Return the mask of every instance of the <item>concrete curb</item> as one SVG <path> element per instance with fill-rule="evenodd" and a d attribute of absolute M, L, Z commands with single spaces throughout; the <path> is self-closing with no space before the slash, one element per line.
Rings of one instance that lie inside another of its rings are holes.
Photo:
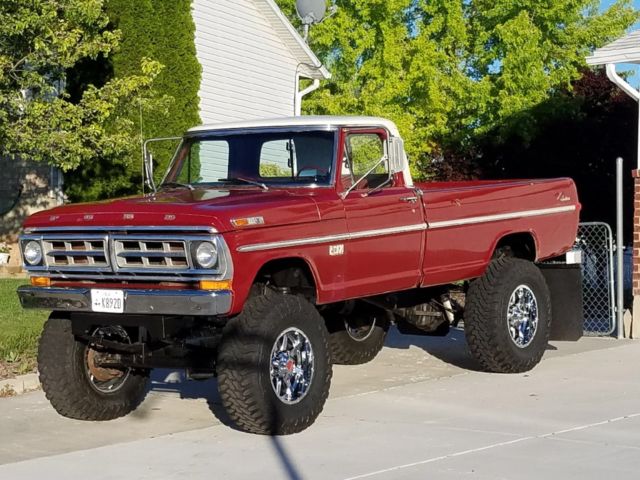
<path fill-rule="evenodd" d="M 32 373 L 30 374 L 22 375 L 15 378 L 0 381 L 0 398 L 3 396 L 11 396 L 18 395 L 40 389 L 39 377 L 37 373 Z"/>

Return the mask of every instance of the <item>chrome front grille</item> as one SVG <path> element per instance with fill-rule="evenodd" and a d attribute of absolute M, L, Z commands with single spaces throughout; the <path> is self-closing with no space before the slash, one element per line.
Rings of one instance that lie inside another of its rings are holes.
<path fill-rule="evenodd" d="M 117 268 L 122 271 L 144 269 L 178 270 L 186 270 L 191 269 L 186 241 L 170 238 L 145 236 L 145 237 L 122 236 L 113 238 L 113 246 L 116 264 Z"/>
<path fill-rule="evenodd" d="M 52 278 L 77 279 L 81 280 L 193 281 L 203 279 L 227 279 L 232 277 L 233 267 L 229 250 L 221 235 L 207 227 L 142 228 L 130 227 L 115 229 L 92 227 L 84 228 L 60 227 L 30 229 L 19 238 L 22 245 L 32 240 L 42 242 L 44 262 L 36 266 L 24 265 L 27 270 L 33 272 L 44 272 Z M 192 253 L 202 241 L 215 243 L 219 253 L 218 265 L 210 269 L 202 269 L 193 264 Z"/>
<path fill-rule="evenodd" d="M 103 236 L 65 236 L 45 237 L 42 242 L 44 258 L 47 266 L 63 270 L 89 269 L 95 271 L 103 271 L 110 270 L 110 264 L 107 245 L 107 237 Z"/>

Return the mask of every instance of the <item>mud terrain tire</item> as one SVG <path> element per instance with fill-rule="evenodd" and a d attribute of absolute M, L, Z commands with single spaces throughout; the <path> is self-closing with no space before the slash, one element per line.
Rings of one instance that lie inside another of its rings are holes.
<path fill-rule="evenodd" d="M 218 385 L 222 402 L 230 418 L 240 430 L 256 434 L 285 435 L 299 432 L 310 426 L 321 412 L 328 395 L 332 374 L 328 336 L 324 322 L 314 305 L 301 296 L 284 294 L 266 290 L 263 294 L 255 295 L 248 300 L 241 314 L 231 320 L 225 325 L 217 359 Z M 284 399 L 276 393 L 274 369 L 276 355 L 284 359 L 290 373 L 303 364 L 300 358 L 313 358 L 313 372 L 307 387 L 298 399 Z M 279 342 L 288 332 L 305 337 L 302 345 L 310 346 L 311 356 L 307 350 L 304 357 L 297 351 L 290 356 L 277 354 Z"/>
<path fill-rule="evenodd" d="M 356 365 L 367 363 L 373 360 L 382 349 L 384 344 L 389 326 L 389 322 L 385 312 L 372 306 L 360 304 L 348 315 L 332 309 L 321 312 L 326 322 L 329 333 L 329 339 L 333 364 Z"/>
<path fill-rule="evenodd" d="M 107 421 L 124 416 L 136 409 L 146 396 L 148 383 L 148 371 L 131 370 L 116 390 L 109 393 L 102 392 L 92 386 L 87 367 L 88 346 L 76 339 L 72 332 L 71 321 L 64 316 L 53 312 L 46 322 L 39 343 L 37 358 L 40 382 L 47 398 L 58 413 L 63 416 L 74 419 L 90 421 Z"/>
<path fill-rule="evenodd" d="M 549 291 L 542 273 L 532 262 L 512 257 L 504 257 L 492 261 L 484 275 L 471 283 L 468 291 L 464 316 L 465 334 L 469 348 L 473 356 L 485 370 L 498 373 L 515 373 L 528 371 L 540 362 L 547 346 L 551 322 L 551 304 Z M 537 323 L 534 331 L 522 329 L 526 333 L 519 337 L 519 328 L 511 329 L 510 319 L 535 318 L 528 313 L 537 312 Z"/>

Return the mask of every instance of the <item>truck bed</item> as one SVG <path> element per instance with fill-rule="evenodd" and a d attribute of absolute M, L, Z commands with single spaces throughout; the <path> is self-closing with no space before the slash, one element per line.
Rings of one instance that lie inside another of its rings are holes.
<path fill-rule="evenodd" d="M 484 272 L 499 241 L 507 235 L 526 234 L 533 238 L 535 245 L 535 260 L 539 261 L 556 256 L 570 248 L 573 243 L 579 217 L 580 206 L 575 185 L 570 178 L 541 180 L 519 180 L 419 183 L 415 186 L 421 189 L 427 224 L 426 245 L 423 267 L 424 276 L 423 285 L 436 285 L 479 276 Z"/>

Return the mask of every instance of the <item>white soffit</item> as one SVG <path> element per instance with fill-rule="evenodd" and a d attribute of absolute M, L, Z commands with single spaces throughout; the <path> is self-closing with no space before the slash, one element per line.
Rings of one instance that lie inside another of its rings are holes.
<path fill-rule="evenodd" d="M 626 63 L 635 64 L 640 64 L 640 30 L 636 30 L 628 34 L 623 37 L 595 50 L 592 55 L 586 58 L 587 64 L 592 66 L 610 64 Z"/>
<path fill-rule="evenodd" d="M 322 80 L 331 78 L 330 72 L 324 67 L 320 61 L 273 0 L 253 0 L 256 7 L 265 17 L 293 55 L 300 63 L 299 72 L 303 77 Z"/>

